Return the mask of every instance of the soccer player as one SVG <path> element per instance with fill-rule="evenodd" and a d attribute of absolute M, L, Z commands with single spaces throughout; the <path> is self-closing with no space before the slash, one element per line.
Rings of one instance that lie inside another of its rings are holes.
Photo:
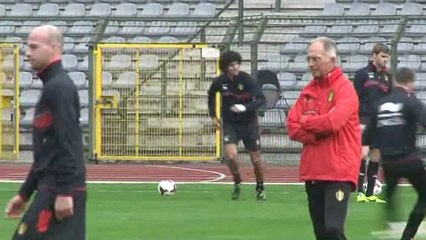
<path fill-rule="evenodd" d="M 391 93 L 378 101 L 377 106 L 372 113 L 371 117 L 371 121 L 366 130 L 366 138 L 377 146 L 381 154 L 386 187 L 386 215 L 389 222 L 395 219 L 395 210 L 399 206 L 395 206 L 394 195 L 398 182 L 402 178 L 406 178 L 412 185 L 418 196 L 417 201 L 409 216 L 405 229 L 402 234 L 401 240 L 409 240 L 414 239 L 418 228 L 425 216 L 426 208 L 426 175 L 425 166 L 416 145 L 416 132 L 418 123 L 426 128 L 426 108 L 414 94 L 414 89 L 415 75 L 409 68 L 399 68 L 395 75 L 395 88 Z"/>
<path fill-rule="evenodd" d="M 337 66 L 337 48 L 333 40 L 325 37 L 320 37 L 311 42 L 308 49 L 308 63 L 314 79 L 304 88 L 295 104 L 290 110 L 288 120 L 288 132 L 290 139 L 303 143 L 300 165 L 300 177 L 305 183 L 309 209 L 315 235 L 317 240 L 345 240 L 344 225 L 346 217 L 350 193 L 356 189 L 361 153 L 361 131 L 358 113 L 358 98 L 352 83 L 345 77 L 340 67 Z"/>
<path fill-rule="evenodd" d="M 6 215 L 10 218 L 18 218 L 26 210 L 12 240 L 85 240 L 85 206 L 86 202 L 85 169 L 83 154 L 82 133 L 79 125 L 80 111 L 80 105 L 77 89 L 73 82 L 63 69 L 61 61 L 62 51 L 62 36 L 56 27 L 49 25 L 44 25 L 35 28 L 28 37 L 28 49 L 26 53 L 32 68 L 38 75 L 43 83 L 42 93 L 36 105 L 33 127 L 33 138 L 34 160 L 29 173 L 18 194 L 10 200 L 6 208 Z M 28 209 L 25 209 L 35 189 L 37 191 Z"/>
<path fill-rule="evenodd" d="M 223 138 L 225 153 L 230 171 L 233 175 L 234 185 L 232 199 L 235 200 L 239 198 L 240 194 L 240 184 L 242 180 L 239 170 L 237 145 L 241 139 L 249 152 L 256 179 L 256 197 L 260 200 L 266 200 L 266 196 L 264 190 L 264 171 L 261 160 L 260 151 L 260 136 L 257 116 L 256 111 L 259 107 L 263 106 L 266 102 L 265 96 L 255 80 L 247 73 L 239 70 L 242 59 L 239 53 L 233 51 L 229 51 L 222 54 L 220 62 L 220 67 L 222 74 L 213 81 L 208 92 L 208 102 L 209 114 L 212 119 L 213 125 L 217 128 L 223 127 Z M 220 91 L 222 98 L 222 120 L 223 126 L 220 126 L 220 121 L 217 117 L 215 111 L 215 94 Z"/>
<path fill-rule="evenodd" d="M 360 109 L 359 113 L 362 126 L 363 130 L 368 123 L 373 108 L 377 101 L 388 94 L 392 88 L 392 82 L 391 75 L 386 66 L 390 57 L 389 55 L 390 51 L 386 44 L 378 43 L 373 46 L 372 53 L 372 61 L 369 62 L 367 66 L 357 71 L 355 75 L 354 83 L 360 102 Z M 358 181 L 358 189 L 357 202 L 374 202 L 383 203 L 384 201 L 373 194 L 374 187 L 376 182 L 379 166 L 380 154 L 375 145 L 368 146 L 365 141 L 365 137 L 363 133 L 362 140 L 363 138 L 362 157 L 360 171 Z M 365 173 L 367 173 L 367 188 L 365 194 L 364 192 L 363 185 L 365 177 Z"/>

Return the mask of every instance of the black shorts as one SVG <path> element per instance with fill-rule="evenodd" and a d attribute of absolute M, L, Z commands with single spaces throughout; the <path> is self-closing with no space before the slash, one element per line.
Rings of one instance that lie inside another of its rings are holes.
<path fill-rule="evenodd" d="M 242 140 L 247 151 L 256 151 L 260 149 L 260 139 L 259 126 L 257 120 L 247 122 L 239 123 L 235 123 L 223 122 L 223 140 L 224 144 L 234 144 L 238 145 L 238 141 Z"/>
<path fill-rule="evenodd" d="M 366 131 L 365 131 L 369 123 L 370 119 L 369 117 L 360 117 L 360 120 L 362 132 L 362 146 L 369 146 L 371 148 L 377 148 L 377 147 L 376 143 L 375 145 L 373 139 L 369 139 L 367 136 Z"/>
<path fill-rule="evenodd" d="M 86 215 L 86 201 L 87 195 L 86 191 L 77 191 L 73 194 L 74 204 L 74 214 L 72 217 L 60 222 L 55 218 L 54 211 L 54 206 L 56 197 L 55 193 L 48 191 L 38 191 L 29 207 L 18 226 L 12 240 L 86 240 L 86 221 L 85 223 Z"/>

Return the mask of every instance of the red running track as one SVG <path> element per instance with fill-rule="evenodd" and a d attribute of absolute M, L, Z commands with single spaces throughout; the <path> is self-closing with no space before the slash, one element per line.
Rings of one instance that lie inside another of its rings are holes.
<path fill-rule="evenodd" d="M 156 182 L 160 180 L 170 179 L 177 182 L 232 182 L 232 178 L 227 166 L 218 164 L 184 164 L 162 165 L 132 164 L 101 164 L 97 165 L 91 164 L 87 164 L 87 180 L 92 181 L 115 181 L 138 182 Z M 266 166 L 265 173 L 265 183 L 293 183 L 298 182 L 298 167 Z M 30 167 L 30 164 L 6 164 L 0 164 L 0 180 L 4 181 L 11 180 L 24 180 Z M 248 166 L 242 166 L 241 171 L 242 177 L 244 182 L 255 182 L 253 168 Z"/>

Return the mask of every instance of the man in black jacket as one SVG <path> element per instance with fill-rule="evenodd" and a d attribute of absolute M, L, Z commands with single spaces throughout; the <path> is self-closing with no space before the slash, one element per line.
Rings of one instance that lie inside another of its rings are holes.
<path fill-rule="evenodd" d="M 359 106 L 359 115 L 363 130 L 366 128 L 373 108 L 378 100 L 390 93 L 392 88 L 392 77 L 386 66 L 389 60 L 390 49 L 384 44 L 378 43 L 373 46 L 372 53 L 372 61 L 369 62 L 367 66 L 357 71 L 355 75 L 354 84 L 360 102 Z M 376 146 L 366 144 L 366 138 L 363 132 L 362 139 L 362 157 L 359 177 L 358 182 L 358 189 L 357 202 L 376 202 L 383 203 L 384 201 L 373 195 L 373 192 L 376 181 L 379 168 L 380 154 Z M 363 184 L 365 176 L 367 172 L 367 188 L 364 194 Z"/>
<path fill-rule="evenodd" d="M 416 204 L 411 212 L 403 234 L 401 240 L 409 240 L 414 239 L 419 226 L 425 217 L 426 209 L 426 175 L 425 166 L 416 145 L 416 132 L 418 123 L 426 128 L 426 108 L 416 97 L 413 92 L 415 77 L 413 72 L 407 68 L 400 68 L 395 75 L 396 79 L 395 87 L 391 94 L 379 100 L 377 106 L 373 112 L 371 120 L 366 131 L 367 138 L 369 142 L 375 144 L 380 151 L 386 186 L 386 206 L 387 220 L 390 222 L 395 221 L 395 210 L 397 207 L 394 202 L 394 194 L 400 178 L 406 178 L 412 185 L 417 193 L 418 197 Z"/>
<path fill-rule="evenodd" d="M 79 125 L 80 111 L 80 106 L 77 88 L 62 67 L 61 59 L 62 53 L 62 35 L 55 26 L 45 25 L 36 28 L 29 34 L 27 55 L 32 69 L 37 72 L 43 83 L 43 90 L 41 96 L 37 102 L 33 124 L 33 137 L 34 161 L 26 180 L 15 197 L 11 199 L 6 209 L 7 216 L 11 218 L 18 218 L 23 212 L 35 189 L 37 193 L 22 219 L 13 237 L 13 240 L 36 240 L 40 239 L 53 240 L 85 240 L 85 206 L 86 202 L 85 167 L 83 157 L 82 133 Z"/>
<path fill-rule="evenodd" d="M 256 110 L 267 102 L 265 97 L 257 83 L 249 74 L 239 70 L 242 59 L 240 54 L 233 51 L 222 53 L 220 67 L 223 74 L 214 80 L 208 92 L 208 103 L 209 113 L 215 127 L 220 128 L 220 122 L 215 112 L 216 107 L 215 94 L 220 91 L 222 98 L 222 108 L 221 110 L 223 122 L 223 139 L 225 147 L 225 154 L 227 158 L 229 167 L 234 179 L 234 190 L 232 196 L 234 200 L 238 199 L 240 194 L 240 184 L 242 180 L 239 172 L 237 144 L 241 139 L 245 146 L 245 148 L 249 151 L 256 178 L 256 195 L 258 200 L 266 200 L 263 183 L 264 179 L 264 172 L 260 156 L 260 135 Z"/>

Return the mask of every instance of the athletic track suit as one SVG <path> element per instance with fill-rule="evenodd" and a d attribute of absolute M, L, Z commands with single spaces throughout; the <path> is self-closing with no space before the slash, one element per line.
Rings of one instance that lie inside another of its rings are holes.
<path fill-rule="evenodd" d="M 344 225 L 350 192 L 356 189 L 361 157 L 361 131 L 358 113 L 358 98 L 352 83 L 344 76 L 341 68 L 336 67 L 323 79 L 313 79 L 302 91 L 298 99 L 289 112 L 288 123 L 288 134 L 291 139 L 303 143 L 300 166 L 300 179 L 305 181 L 310 213 L 317 240 L 335 240 L 346 239 L 344 232 Z"/>
<path fill-rule="evenodd" d="M 63 69 L 61 60 L 52 63 L 38 74 L 43 83 L 42 93 L 36 105 L 33 126 L 33 139 L 34 161 L 28 176 L 19 193 L 23 199 L 29 200 L 33 192 L 37 190 L 32 202 L 23 217 L 14 235 L 12 240 L 85 240 L 85 214 L 86 192 L 85 177 L 86 173 L 83 156 L 82 134 L 79 123 L 80 113 L 80 103 L 76 86 Z M 54 204 L 57 195 L 72 196 L 74 201 L 74 215 L 60 223 L 54 216 Z"/>

